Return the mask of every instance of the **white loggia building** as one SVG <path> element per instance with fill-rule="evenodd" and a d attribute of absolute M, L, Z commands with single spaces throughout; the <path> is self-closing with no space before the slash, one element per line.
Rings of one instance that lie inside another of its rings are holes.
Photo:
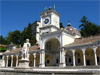
<path fill-rule="evenodd" d="M 61 67 L 74 66 L 89 66 L 93 65 L 95 66 L 100 65 L 100 35 L 96 36 L 86 37 L 85 38 L 81 37 L 80 32 L 75 28 L 71 27 L 71 23 L 68 23 L 66 28 L 60 28 L 60 15 L 59 13 L 54 10 L 56 9 L 49 8 L 47 11 L 47 9 L 43 12 L 40 13 L 41 17 L 40 15 L 41 19 L 40 22 L 37 22 L 34 23 L 33 26 L 36 30 L 33 31 L 39 34 L 35 36 L 37 36 L 36 38 L 38 41 L 39 45 L 34 46 L 30 46 L 29 51 L 29 61 L 30 59 L 29 66 L 32 67 L 38 67 L 55 66 Z M 20 51 L 23 49 L 21 48 L 15 48 L 11 50 L 9 50 L 3 54 L 2 62 L 3 61 L 5 61 L 1 64 L 5 64 L 1 67 L 17 67 L 19 62 L 18 62 L 21 58 L 22 57 Z M 37 23 L 39 24 L 37 25 L 36 23 Z M 34 26 L 35 24 L 36 26 Z"/>

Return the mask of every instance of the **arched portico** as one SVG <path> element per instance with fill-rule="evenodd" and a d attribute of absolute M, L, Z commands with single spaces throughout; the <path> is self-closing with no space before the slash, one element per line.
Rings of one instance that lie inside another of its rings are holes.
<path fill-rule="evenodd" d="M 71 50 L 67 50 L 65 56 L 66 66 L 72 66 L 73 64 L 73 55 Z"/>
<path fill-rule="evenodd" d="M 32 67 L 33 67 L 34 63 L 34 56 L 32 52 L 29 56 L 29 66 Z"/>
<path fill-rule="evenodd" d="M 16 63 L 17 65 L 16 61 L 17 59 L 15 55 L 13 57 L 13 64 L 12 62 L 13 65 L 11 66 L 16 67 Z"/>
<path fill-rule="evenodd" d="M 48 39 L 45 43 L 45 65 L 48 66 L 58 66 L 59 62 L 59 57 L 58 59 L 59 54 L 60 50 L 59 52 L 60 43 L 58 39 L 56 38 L 52 38 Z M 49 53 L 49 54 L 48 55 L 48 53 Z M 49 58 L 50 58 L 50 59 L 49 60 Z"/>
<path fill-rule="evenodd" d="M 8 67 L 11 67 L 11 56 L 9 56 L 8 59 Z"/>
<path fill-rule="evenodd" d="M 100 46 L 99 46 L 96 51 L 97 57 L 97 64 L 100 65 Z"/>
<path fill-rule="evenodd" d="M 95 65 L 95 59 L 94 52 L 92 48 L 87 48 L 85 52 L 86 62 L 87 67 L 88 66 L 91 65 Z"/>
<path fill-rule="evenodd" d="M 76 62 L 75 60 L 76 66 L 82 66 L 83 64 L 83 54 L 82 50 L 76 50 L 75 53 L 75 58 Z"/>

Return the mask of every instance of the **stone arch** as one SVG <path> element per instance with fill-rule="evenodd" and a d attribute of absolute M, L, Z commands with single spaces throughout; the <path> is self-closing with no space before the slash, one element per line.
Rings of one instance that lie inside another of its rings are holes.
<path fill-rule="evenodd" d="M 31 68 L 34 64 L 34 56 L 32 52 L 29 56 L 29 65 Z"/>
<path fill-rule="evenodd" d="M 14 55 L 13 58 L 13 67 L 17 66 L 16 65 L 16 55 Z"/>
<path fill-rule="evenodd" d="M 8 67 L 11 67 L 11 56 L 8 56 Z"/>
<path fill-rule="evenodd" d="M 73 64 L 73 54 L 71 50 L 66 50 L 65 58 L 66 64 L 66 66 L 72 66 Z"/>
<path fill-rule="evenodd" d="M 82 50 L 78 49 L 79 50 L 75 50 L 75 60 L 76 66 L 82 66 L 83 64 L 83 54 Z"/>
<path fill-rule="evenodd" d="M 87 66 L 91 65 L 95 65 L 95 61 L 94 50 L 91 48 L 87 48 L 85 51 L 86 64 Z"/>
<path fill-rule="evenodd" d="M 58 66 L 59 62 L 58 56 L 60 51 L 59 52 L 60 43 L 58 39 L 56 38 L 50 38 L 46 40 L 45 43 L 45 55 L 46 53 L 45 57 L 45 63 L 47 66 Z M 50 59 L 47 59 L 46 58 L 50 58 Z M 51 61 L 51 58 L 53 58 L 52 59 Z"/>
<path fill-rule="evenodd" d="M 45 66 L 53 66 L 53 58 L 51 54 L 46 53 L 45 56 Z"/>
<path fill-rule="evenodd" d="M 40 53 L 36 53 L 36 65 L 38 68 L 40 61 Z"/>
<path fill-rule="evenodd" d="M 59 51 L 60 43 L 58 39 L 56 38 L 48 38 L 50 39 L 46 40 L 45 45 L 45 50 L 49 50 L 47 51 L 52 52 L 53 50 L 53 54 L 55 51 L 55 53 Z"/>
<path fill-rule="evenodd" d="M 19 64 L 19 60 L 23 57 L 20 55 L 18 55 L 18 66 Z"/>
<path fill-rule="evenodd" d="M 97 57 L 97 62 L 99 66 L 100 64 L 100 46 L 99 46 L 96 51 Z"/>

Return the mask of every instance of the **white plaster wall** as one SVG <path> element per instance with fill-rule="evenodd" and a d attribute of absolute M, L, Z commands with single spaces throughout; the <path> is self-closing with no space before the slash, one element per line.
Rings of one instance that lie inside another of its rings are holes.
<path fill-rule="evenodd" d="M 71 37 L 71 35 L 64 33 L 62 35 L 62 46 L 64 46 L 70 44 L 74 42 L 74 37 Z"/>
<path fill-rule="evenodd" d="M 39 43 L 39 39 L 40 35 L 39 34 L 40 31 L 39 27 L 40 29 L 40 24 L 42 23 L 38 22 L 37 21 L 38 26 L 36 27 L 37 29 L 36 30 L 38 31 L 35 31 L 39 33 L 36 33 L 36 38 L 38 45 Z"/>
<path fill-rule="evenodd" d="M 52 12 L 51 19 L 51 25 L 53 25 L 59 28 L 60 28 L 59 23 L 59 16 Z M 55 17 L 57 19 L 57 23 L 54 22 Z"/>

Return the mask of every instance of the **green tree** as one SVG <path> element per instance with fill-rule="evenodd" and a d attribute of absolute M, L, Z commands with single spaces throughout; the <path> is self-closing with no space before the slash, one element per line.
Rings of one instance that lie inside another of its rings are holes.
<path fill-rule="evenodd" d="M 20 37 L 21 39 L 21 34 L 19 30 L 17 30 L 13 32 L 12 37 L 12 42 L 15 44 L 20 44 L 21 40 Z"/>
<path fill-rule="evenodd" d="M 60 28 L 64 28 L 63 24 L 61 22 L 60 24 Z"/>
<path fill-rule="evenodd" d="M 0 44 L 2 44 L 6 45 L 7 43 L 6 39 L 1 35 L 0 38 Z"/>
<path fill-rule="evenodd" d="M 12 37 L 13 33 L 13 32 L 10 31 L 8 34 L 7 38 L 6 36 L 6 41 L 7 41 L 9 45 L 12 41 L 13 35 Z"/>
<path fill-rule="evenodd" d="M 23 44 L 26 40 L 27 39 L 29 39 L 32 46 L 33 45 L 36 43 L 36 40 L 34 36 L 33 35 L 32 29 L 32 25 L 29 23 L 27 28 L 24 28 L 24 29 L 21 34 L 21 42 L 22 46 Z"/>
<path fill-rule="evenodd" d="M 11 32 L 9 32 L 7 37 L 6 38 L 6 39 L 10 45 L 11 41 L 12 42 L 15 44 L 20 44 L 21 39 L 20 41 L 21 34 L 19 30 L 17 30 L 13 32 L 9 31 Z"/>
<path fill-rule="evenodd" d="M 99 33 L 99 29 L 98 25 L 95 24 L 87 20 L 87 17 L 83 16 L 83 17 L 80 22 L 82 23 L 79 27 L 81 28 L 81 32 L 80 30 L 82 36 L 87 37 L 85 36 L 98 35 Z"/>

